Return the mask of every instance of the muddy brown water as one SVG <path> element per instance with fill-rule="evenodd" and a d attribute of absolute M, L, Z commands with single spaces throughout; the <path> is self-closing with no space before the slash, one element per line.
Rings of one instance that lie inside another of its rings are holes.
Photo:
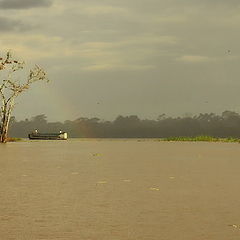
<path fill-rule="evenodd" d="M 46 141 L 10 143 L 0 145 L 0 240 L 36 240 L 40 239 L 85 240 L 240 240 L 240 144 L 228 143 L 221 143 L 159 142 L 152 140 L 95 140 Z"/>

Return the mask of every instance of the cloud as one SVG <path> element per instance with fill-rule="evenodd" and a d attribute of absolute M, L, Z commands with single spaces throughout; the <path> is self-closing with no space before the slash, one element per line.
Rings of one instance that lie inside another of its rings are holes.
<path fill-rule="evenodd" d="M 44 58 L 44 59 L 53 58 L 54 56 L 58 56 L 59 50 L 60 48 L 63 49 L 65 55 L 68 55 L 65 53 L 68 49 L 63 45 L 61 43 L 62 39 L 58 37 L 53 37 L 41 35 L 33 34 L 28 34 L 22 35 L 14 33 L 6 33 L 8 34 L 3 34 L 3 35 L 0 39 L 0 45 L 5 47 L 3 48 L 6 49 L 12 49 L 14 54 L 17 58 L 19 56 L 25 60 L 30 61 L 35 61 L 33 60 Z M 38 46 L 36 49 L 36 45 Z"/>
<path fill-rule="evenodd" d="M 31 28 L 31 26 L 29 26 L 20 21 L 11 19 L 5 17 L 1 17 L 0 15 L 0 32 L 15 31 L 23 31 L 27 30 Z"/>
<path fill-rule="evenodd" d="M 109 6 L 103 6 L 99 5 L 101 6 L 95 6 L 87 7 L 83 9 L 83 12 L 90 15 L 97 15 L 114 14 L 126 14 L 129 12 L 126 9 L 117 7 Z"/>
<path fill-rule="evenodd" d="M 26 9 L 30 8 L 45 7 L 50 7 L 48 6 L 52 5 L 52 0 L 0 0 L 0 9 Z"/>
<path fill-rule="evenodd" d="M 182 56 L 178 58 L 177 57 L 177 61 L 192 63 L 202 63 L 212 61 L 215 59 L 206 56 L 194 55 L 185 55 L 183 56 Z"/>
<path fill-rule="evenodd" d="M 107 71 L 111 70 L 116 71 L 116 70 L 127 71 L 142 71 L 154 69 L 157 67 L 153 65 L 135 65 L 121 64 L 123 65 L 116 64 L 118 65 L 110 64 L 100 64 L 102 63 L 94 65 L 87 66 L 82 68 L 82 70 L 87 71 Z"/>

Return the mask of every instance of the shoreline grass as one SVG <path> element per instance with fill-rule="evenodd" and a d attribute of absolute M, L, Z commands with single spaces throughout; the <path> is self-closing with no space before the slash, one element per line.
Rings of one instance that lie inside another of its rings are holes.
<path fill-rule="evenodd" d="M 231 142 L 231 143 L 235 142 L 240 143 L 240 139 L 238 138 L 229 137 L 227 138 L 221 138 L 209 136 L 207 136 L 201 135 L 203 136 L 189 137 L 180 136 L 178 137 L 169 137 L 160 139 L 160 141 L 180 141 L 197 142 L 201 141 L 204 142 Z"/>
<path fill-rule="evenodd" d="M 10 137 L 11 138 L 7 138 L 7 142 L 16 142 L 23 141 L 23 139 L 22 138 L 18 138 Z"/>

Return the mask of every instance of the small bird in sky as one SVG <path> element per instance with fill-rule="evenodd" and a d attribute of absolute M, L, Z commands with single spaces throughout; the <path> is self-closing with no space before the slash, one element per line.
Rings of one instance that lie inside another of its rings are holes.
<path fill-rule="evenodd" d="M 229 50 L 226 52 L 231 53 L 231 50 Z"/>

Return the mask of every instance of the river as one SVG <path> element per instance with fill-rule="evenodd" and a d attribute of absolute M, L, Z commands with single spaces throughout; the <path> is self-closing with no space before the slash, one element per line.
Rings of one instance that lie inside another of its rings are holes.
<path fill-rule="evenodd" d="M 154 140 L 123 139 L 119 140 L 103 139 L 72 139 L 65 141 L 28 141 L 4 144 L 0 144 L 0 239 L 7 240 L 35 240 L 39 239 L 86 240 L 234 240 L 239 240 L 240 236 L 240 145 L 236 143 L 159 142 Z"/>

